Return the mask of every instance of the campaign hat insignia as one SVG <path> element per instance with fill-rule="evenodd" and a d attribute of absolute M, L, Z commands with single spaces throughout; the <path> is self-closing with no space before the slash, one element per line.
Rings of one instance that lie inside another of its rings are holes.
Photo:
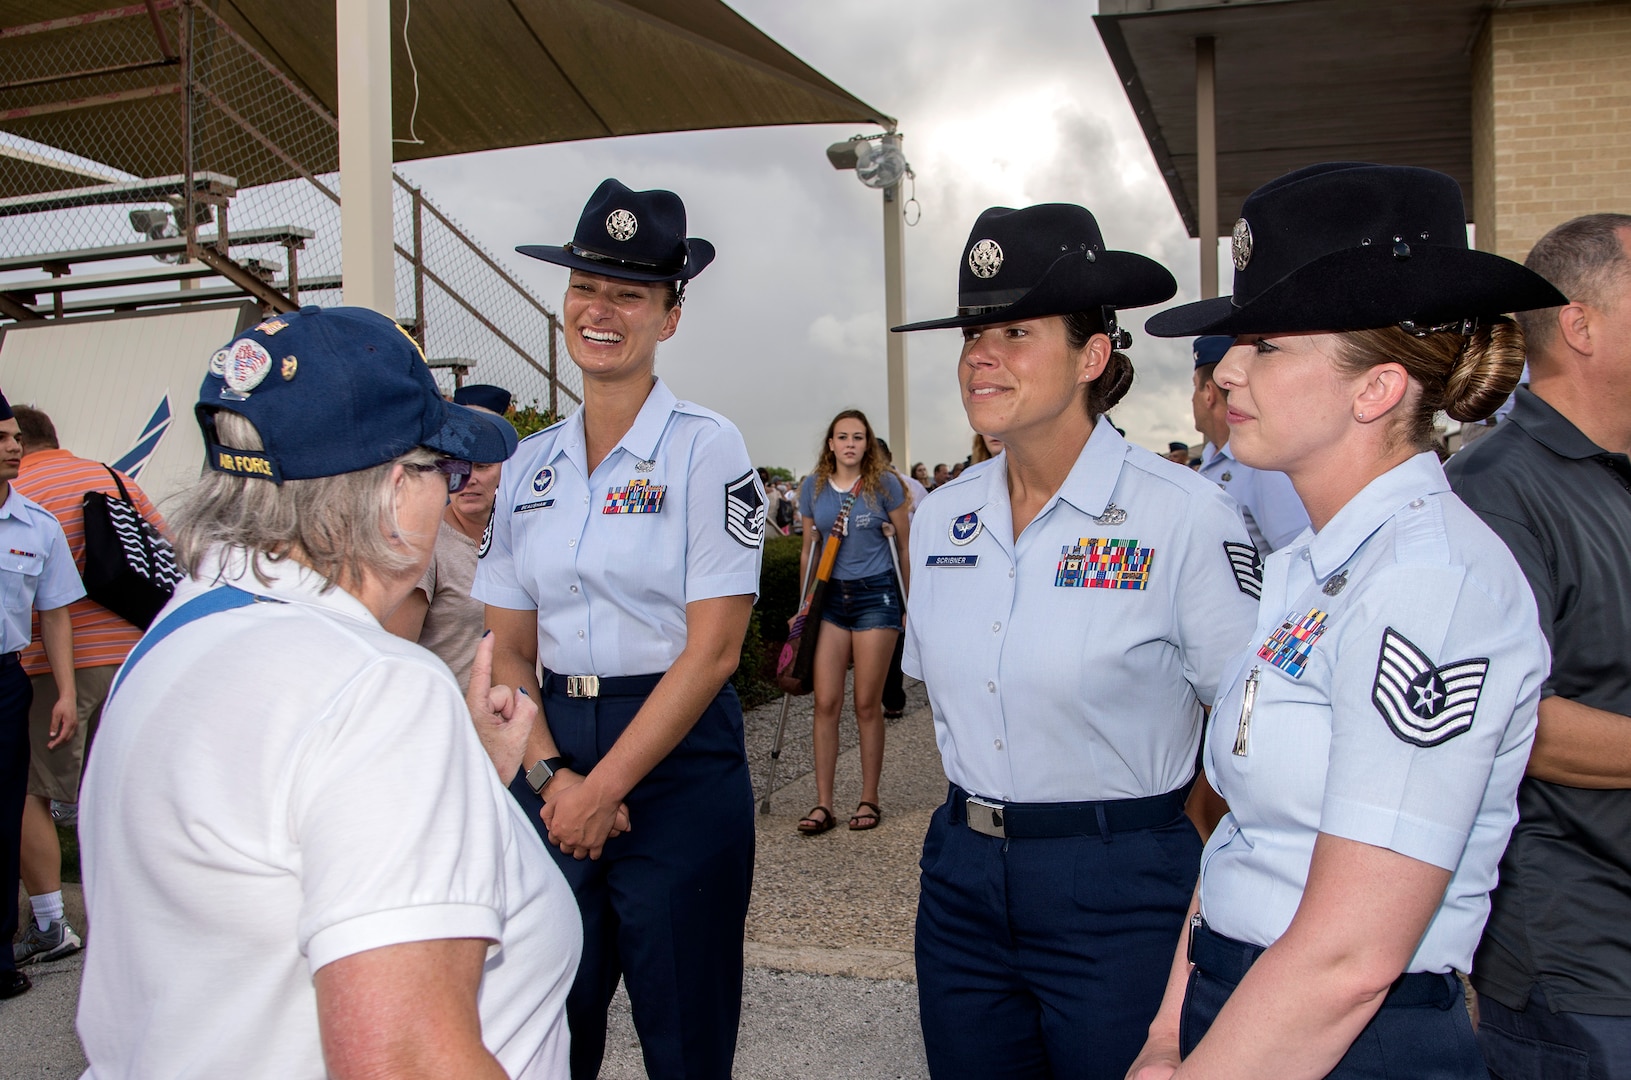
<path fill-rule="evenodd" d="M 700 273 L 716 257 L 713 245 L 704 239 L 688 236 L 684 202 L 674 192 L 658 189 L 636 192 L 612 177 L 602 182 L 586 203 L 571 241 L 562 245 L 523 245 L 516 248 L 519 253 L 561 266 L 618 279 L 646 282 L 687 281 Z"/>
<path fill-rule="evenodd" d="M 959 269 L 957 315 L 890 328 L 898 332 L 988 325 L 1107 308 L 1106 324 L 1113 323 L 1113 310 L 1158 304 L 1172 297 L 1178 286 L 1166 268 L 1143 255 L 1108 249 L 1093 213 L 1081 206 L 1067 203 L 1046 203 L 1020 209 L 992 207 L 980 214 L 966 240 Z M 1118 332 L 1107 325 L 1106 332 L 1116 337 Z"/>
<path fill-rule="evenodd" d="M 1146 331 L 1158 337 L 1354 331 L 1407 324 L 1423 327 L 1462 327 L 1465 320 L 1567 304 L 1563 295 L 1541 276 L 1511 260 L 1468 248 L 1465 209 L 1460 184 L 1450 176 L 1430 169 L 1354 162 L 1335 162 L 1310 166 L 1279 177 L 1249 194 L 1230 238 L 1234 272 L 1232 295 L 1186 304 L 1158 313 L 1145 322 Z"/>
<path fill-rule="evenodd" d="M 956 518 L 952 521 L 949 531 L 949 540 L 955 545 L 962 546 L 971 543 L 981 532 L 983 527 L 976 512 L 971 511 Z"/>

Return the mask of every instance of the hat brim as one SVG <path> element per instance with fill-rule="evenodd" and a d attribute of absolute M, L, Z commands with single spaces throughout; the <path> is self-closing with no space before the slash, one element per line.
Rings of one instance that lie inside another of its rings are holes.
<path fill-rule="evenodd" d="M 1140 254 L 1118 251 L 1097 252 L 1091 263 L 1077 252 L 1059 258 L 1035 286 L 1012 304 L 981 312 L 891 327 L 892 333 L 991 325 L 1065 314 L 1106 306 L 1121 309 L 1149 306 L 1170 299 L 1177 291 L 1176 281 L 1166 267 Z"/>
<path fill-rule="evenodd" d="M 441 426 L 420 444 L 458 459 L 480 464 L 503 462 L 513 455 L 518 445 L 518 438 L 514 427 L 501 416 L 444 401 Z"/>
<path fill-rule="evenodd" d="M 1157 337 L 1358 331 L 1394 325 L 1407 320 L 1427 326 L 1469 317 L 1484 317 L 1567 304 L 1567 298 L 1544 278 L 1518 263 L 1483 251 L 1417 244 L 1406 259 L 1395 258 L 1390 244 L 1333 251 L 1300 267 L 1238 307 L 1233 296 L 1206 299 L 1159 312 L 1144 323 L 1146 332 Z"/>
<path fill-rule="evenodd" d="M 514 248 L 518 253 L 553 264 L 610 278 L 648 283 L 689 280 L 702 272 L 715 258 L 715 248 L 711 243 L 701 238 L 691 237 L 686 240 L 688 253 L 686 265 L 676 272 L 644 271 L 617 263 L 587 258 L 562 246 L 546 245 L 524 245 Z"/>

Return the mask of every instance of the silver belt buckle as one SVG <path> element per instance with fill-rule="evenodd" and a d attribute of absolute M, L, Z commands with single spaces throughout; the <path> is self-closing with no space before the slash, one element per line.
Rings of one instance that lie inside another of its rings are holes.
<path fill-rule="evenodd" d="M 567 680 L 567 697 L 572 698 L 597 698 L 600 692 L 598 675 L 568 675 Z"/>
<path fill-rule="evenodd" d="M 965 803 L 965 820 L 972 830 L 991 837 L 1006 838 L 1004 819 L 1004 808 L 1002 804 L 991 802 L 976 796 L 969 796 Z"/>

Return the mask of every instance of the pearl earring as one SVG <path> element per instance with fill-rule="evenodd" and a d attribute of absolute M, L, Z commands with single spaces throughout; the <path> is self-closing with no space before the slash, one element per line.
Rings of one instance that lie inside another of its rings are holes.
<path fill-rule="evenodd" d="M 1359 413 L 1356 418 L 1360 421 L 1364 421 L 1365 417 L 1363 413 Z"/>

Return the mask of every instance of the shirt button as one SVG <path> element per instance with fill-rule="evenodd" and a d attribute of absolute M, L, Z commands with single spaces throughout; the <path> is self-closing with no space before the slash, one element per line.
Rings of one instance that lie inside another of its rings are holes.
<path fill-rule="evenodd" d="M 576 543 L 576 539 L 570 539 L 568 542 L 569 549 L 575 547 Z"/>
<path fill-rule="evenodd" d="M 577 638 L 581 639 L 585 638 L 585 631 L 581 629 L 577 633 Z"/>
<path fill-rule="evenodd" d="M 569 587 L 571 592 L 575 594 L 579 592 L 579 587 L 574 584 Z"/>
<path fill-rule="evenodd" d="M 1305 548 L 1302 551 L 1300 556 L 1303 561 L 1311 561 L 1311 555 L 1309 550 Z"/>
<path fill-rule="evenodd" d="M 1003 743 L 1001 738 L 994 740 L 994 747 L 997 751 L 1001 751 L 1003 748 Z"/>
<path fill-rule="evenodd" d="M 998 621 L 993 623 L 992 628 L 993 633 L 1000 632 L 1002 624 Z"/>
<path fill-rule="evenodd" d="M 987 686 L 987 690 L 991 693 L 995 693 L 996 689 L 996 685 L 994 681 L 988 681 Z"/>
<path fill-rule="evenodd" d="M 1009 579 L 1013 579 L 1015 576 L 1015 569 L 1011 567 L 1008 572 Z"/>
<path fill-rule="evenodd" d="M 1425 504 L 1423 499 L 1417 498 L 1409 503 L 1410 509 L 1421 509 Z"/>

